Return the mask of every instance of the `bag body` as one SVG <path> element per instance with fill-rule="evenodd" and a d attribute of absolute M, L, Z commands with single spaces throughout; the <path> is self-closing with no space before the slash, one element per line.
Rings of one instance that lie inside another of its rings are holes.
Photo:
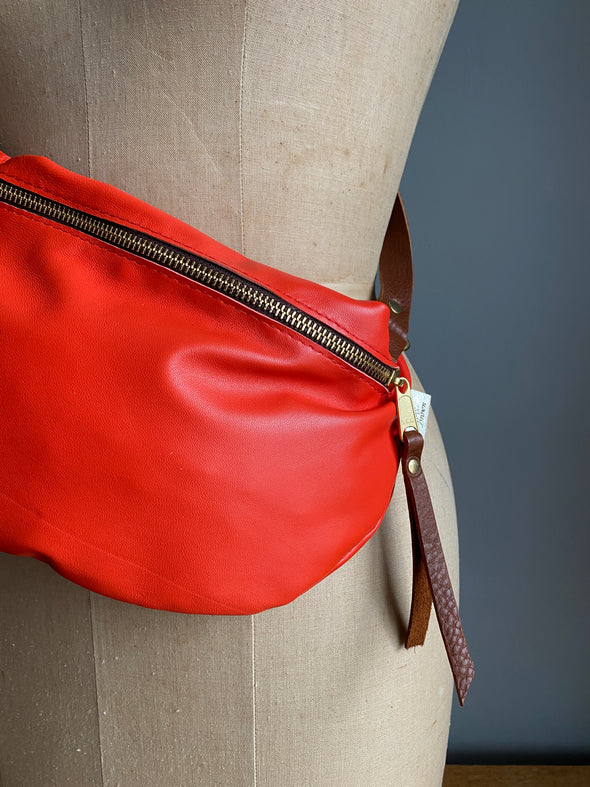
<path fill-rule="evenodd" d="M 395 377 L 409 373 L 402 358 L 391 358 L 389 347 L 390 308 L 383 302 L 354 300 L 322 286 L 251 261 L 181 221 L 112 186 L 78 175 L 41 156 L 0 157 L 0 172 L 0 551 L 42 559 L 65 577 L 95 592 L 142 606 L 188 613 L 247 614 L 288 603 L 347 561 L 377 530 L 391 498 L 399 462 L 398 445 L 392 430 L 396 417 Z"/>
<path fill-rule="evenodd" d="M 421 464 L 423 442 L 414 413 L 407 365 L 404 360 L 412 290 L 412 259 L 407 223 L 399 194 L 386 232 L 380 263 L 381 301 L 357 301 L 322 286 L 250 260 L 186 224 L 113 186 L 73 173 L 45 157 L 0 155 L 0 551 L 43 560 L 65 577 L 97 593 L 144 607 L 194 614 L 250 614 L 289 603 L 346 562 L 377 530 L 388 506 L 401 463 L 409 506 L 414 572 L 406 648 L 423 645 L 433 605 L 462 705 L 474 675 Z"/>

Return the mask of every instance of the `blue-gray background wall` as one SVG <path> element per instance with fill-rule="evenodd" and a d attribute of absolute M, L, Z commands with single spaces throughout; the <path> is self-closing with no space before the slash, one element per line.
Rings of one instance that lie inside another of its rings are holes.
<path fill-rule="evenodd" d="M 401 186 L 409 218 L 415 260 L 415 288 L 409 356 L 433 400 L 453 474 L 459 522 L 461 569 L 460 603 L 463 623 L 478 672 L 464 708 L 454 705 L 449 748 L 449 762 L 581 762 L 590 760 L 590 523 L 588 495 L 590 487 L 590 360 L 590 233 L 589 166 L 590 2 L 563 0 L 462 0 L 418 125 Z"/>

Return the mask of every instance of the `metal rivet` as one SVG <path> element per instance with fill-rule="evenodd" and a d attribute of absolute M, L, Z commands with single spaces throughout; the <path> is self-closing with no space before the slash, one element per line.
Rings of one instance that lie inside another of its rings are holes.
<path fill-rule="evenodd" d="M 416 458 L 411 458 L 408 463 L 408 470 L 410 474 L 415 475 L 419 473 L 421 468 L 420 463 Z"/>
<path fill-rule="evenodd" d="M 396 314 L 400 314 L 402 311 L 402 307 L 400 303 L 395 299 L 391 299 L 389 302 L 389 309 Z"/>

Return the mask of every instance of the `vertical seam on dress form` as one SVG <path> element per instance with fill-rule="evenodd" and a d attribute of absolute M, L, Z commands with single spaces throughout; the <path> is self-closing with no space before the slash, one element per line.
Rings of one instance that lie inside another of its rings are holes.
<path fill-rule="evenodd" d="M 90 622 L 92 645 L 92 660 L 94 672 L 94 678 L 97 716 L 98 746 L 99 752 L 100 774 L 100 787 L 104 787 L 104 773 L 103 752 L 101 730 L 101 718 L 98 691 L 98 684 L 96 662 L 96 642 L 94 620 L 94 613 L 93 594 L 89 591 L 89 602 Z"/>
<path fill-rule="evenodd" d="M 90 146 L 90 128 L 89 115 L 88 90 L 86 62 L 83 30 L 82 7 L 82 0 L 78 0 L 79 21 L 81 50 L 82 56 L 82 70 L 84 93 L 84 98 L 86 114 L 86 139 L 87 149 L 86 162 L 87 170 L 85 174 L 89 177 L 92 177 L 90 159 L 91 159 Z"/>
<path fill-rule="evenodd" d="M 244 22 L 240 71 L 239 100 L 239 126 L 238 130 L 239 146 L 239 188 L 240 212 L 241 253 L 245 255 L 244 203 L 243 136 L 243 114 L 244 76 L 246 45 L 246 35 L 248 23 L 248 0 L 244 0 Z M 256 727 L 256 675 L 255 652 L 255 622 L 254 615 L 251 615 L 251 671 L 252 693 L 252 755 L 253 777 L 253 787 L 257 787 L 258 782 L 257 775 L 257 750 Z"/>
<path fill-rule="evenodd" d="M 251 651 L 252 673 L 252 716 L 253 732 L 252 736 L 253 744 L 253 787 L 257 787 L 258 780 L 257 777 L 257 750 L 256 727 L 256 673 L 255 650 L 255 616 L 251 614 Z"/>
<path fill-rule="evenodd" d="M 248 22 L 248 2 L 245 0 L 244 7 L 244 27 L 242 41 L 242 47 L 240 73 L 239 100 L 239 127 L 238 131 L 239 139 L 239 176 L 240 220 L 241 242 L 241 253 L 245 256 L 244 206 L 244 201 L 243 197 L 244 189 L 243 164 L 243 125 L 242 120 L 244 85 L 244 77 L 246 42 L 246 33 Z"/>
<path fill-rule="evenodd" d="M 94 681 L 97 723 L 98 745 L 100 772 L 100 786 L 104 787 L 104 773 L 103 752 L 101 730 L 101 721 L 98 688 L 98 681 L 96 663 L 96 639 L 94 621 L 94 614 L 93 595 L 89 591 L 89 612 L 92 646 L 92 663 L 94 675 Z M 86 142 L 87 146 L 86 163 L 86 175 L 91 178 L 90 130 L 87 73 L 86 60 L 84 42 L 82 8 L 82 0 L 78 0 L 78 11 L 82 60 L 82 72 L 84 92 L 84 100 L 86 115 Z"/>
<path fill-rule="evenodd" d="M 100 787 L 104 787 L 104 774 L 103 751 L 101 735 L 101 722 L 98 691 L 98 682 L 96 664 L 96 642 L 94 620 L 93 594 L 89 591 L 89 612 L 92 646 L 92 663 L 94 674 L 94 681 L 97 721 L 98 746 L 100 770 Z M 82 5 L 82 0 L 78 0 L 78 12 L 80 35 L 80 42 L 82 58 L 82 71 L 84 94 L 84 100 L 86 115 L 86 142 L 87 146 L 86 163 L 86 175 L 91 178 L 90 151 L 90 131 L 87 75 L 83 28 Z"/>

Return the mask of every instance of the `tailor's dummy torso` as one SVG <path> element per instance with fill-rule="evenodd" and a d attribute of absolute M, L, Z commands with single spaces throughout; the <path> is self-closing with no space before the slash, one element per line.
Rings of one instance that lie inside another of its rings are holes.
<path fill-rule="evenodd" d="M 46 155 L 67 168 L 110 183 L 174 215 L 255 260 L 301 275 L 357 298 L 370 298 L 382 241 L 415 126 L 457 5 L 455 0 L 387 0 L 363 2 L 139 2 L 101 3 L 0 1 L 0 149 L 13 156 L 23 153 Z M 347 564 L 292 604 L 251 617 L 190 616 L 144 609 L 98 596 L 70 583 L 36 560 L 0 555 L 1 684 L 0 781 L 3 787 L 110 786 L 300 787 L 307 785 L 431 787 L 440 783 L 445 759 L 453 683 L 434 613 L 424 647 L 406 651 L 403 646 L 411 595 L 411 541 L 401 474 L 388 515 L 376 536 Z M 424 462 L 453 585 L 458 594 L 456 523 L 451 481 L 435 419 L 430 416 Z"/>

